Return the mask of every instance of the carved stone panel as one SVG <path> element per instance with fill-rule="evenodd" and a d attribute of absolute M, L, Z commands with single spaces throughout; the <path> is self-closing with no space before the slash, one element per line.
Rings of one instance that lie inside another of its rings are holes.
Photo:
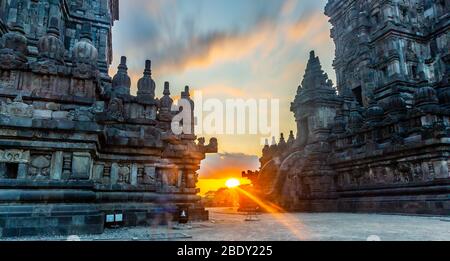
<path fill-rule="evenodd" d="M 51 170 L 51 165 L 52 155 L 48 154 L 49 155 L 45 154 L 40 155 L 39 154 L 35 155 L 32 155 L 28 171 L 28 178 L 33 179 L 43 180 L 47 180 L 50 178 Z"/>
<path fill-rule="evenodd" d="M 130 166 L 126 165 L 122 165 L 119 167 L 119 171 L 118 173 L 119 177 L 118 182 L 120 184 L 130 184 L 131 173 L 131 169 Z"/>
<path fill-rule="evenodd" d="M 95 164 L 93 170 L 93 174 L 92 179 L 96 181 L 101 181 L 103 177 L 105 166 L 106 165 L 99 164 Z"/>
<path fill-rule="evenodd" d="M 136 186 L 138 183 L 138 165 L 136 164 L 132 164 L 131 168 L 130 179 L 130 184 L 134 186 Z"/>
<path fill-rule="evenodd" d="M 7 103 L 1 102 L 0 107 L 0 113 L 1 115 L 10 116 L 20 117 L 31 118 L 33 115 L 33 106 L 24 103 L 20 95 L 13 102 L 9 102 Z"/>
<path fill-rule="evenodd" d="M 90 177 L 92 165 L 92 162 L 91 157 L 89 153 L 73 153 L 72 166 L 72 174 L 71 178 L 76 179 L 81 179 L 88 180 Z"/>
<path fill-rule="evenodd" d="M 145 166 L 141 169 L 139 169 L 138 176 L 138 182 L 139 184 L 148 185 L 152 185 L 156 184 L 156 168 L 153 166 Z"/>
<path fill-rule="evenodd" d="M 51 170 L 51 179 L 54 180 L 61 180 L 62 176 L 63 166 L 63 152 L 59 151 L 58 151 L 53 154 L 51 165 L 52 165 Z"/>
<path fill-rule="evenodd" d="M 30 153 L 29 151 L 17 150 L 0 150 L 0 162 L 9 163 L 28 163 L 30 160 Z"/>

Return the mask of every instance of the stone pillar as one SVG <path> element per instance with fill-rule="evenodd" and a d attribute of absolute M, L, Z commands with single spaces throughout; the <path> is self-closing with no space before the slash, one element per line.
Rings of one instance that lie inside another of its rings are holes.
<path fill-rule="evenodd" d="M 94 166 L 93 175 L 93 180 L 96 181 L 101 181 L 103 177 L 104 169 L 104 165 L 96 165 Z"/>
<path fill-rule="evenodd" d="M 443 161 L 437 161 L 433 163 L 435 171 L 436 177 L 436 178 L 441 179 L 447 179 L 450 177 L 448 163 L 446 160 L 441 160 Z"/>
<path fill-rule="evenodd" d="M 63 167 L 63 153 L 64 152 L 58 151 L 54 153 L 52 157 L 51 168 L 50 179 L 53 180 L 61 180 Z"/>
<path fill-rule="evenodd" d="M 169 182 L 168 175 L 170 175 L 170 172 L 166 169 L 161 169 L 161 176 L 162 188 L 165 189 L 169 187 Z"/>
<path fill-rule="evenodd" d="M 178 183 L 177 186 L 178 188 L 182 188 L 184 187 L 183 180 L 183 176 L 184 172 L 183 170 L 179 170 L 178 173 L 178 181 L 177 179 Z"/>
<path fill-rule="evenodd" d="M 196 188 L 196 175 L 195 171 L 191 170 L 187 170 L 185 177 L 186 177 L 186 187 L 189 188 Z"/>
<path fill-rule="evenodd" d="M 138 168 L 137 164 L 132 164 L 131 169 L 130 184 L 133 186 L 137 186 L 138 184 Z"/>
<path fill-rule="evenodd" d="M 22 180 L 27 178 L 28 172 L 28 164 L 24 163 L 20 163 L 18 169 L 18 174 L 17 179 L 22 179 Z"/>
<path fill-rule="evenodd" d="M 6 178 L 6 167 L 5 163 L 1 162 L 0 163 L 0 179 L 5 178 Z"/>
<path fill-rule="evenodd" d="M 148 177 L 148 179 L 152 184 L 155 183 L 156 183 L 157 178 L 156 171 L 156 167 L 152 166 L 145 166 L 144 170 L 144 174 Z"/>
<path fill-rule="evenodd" d="M 111 184 L 114 185 L 118 183 L 119 177 L 119 165 L 117 163 L 113 163 L 111 167 L 110 177 L 111 181 Z"/>

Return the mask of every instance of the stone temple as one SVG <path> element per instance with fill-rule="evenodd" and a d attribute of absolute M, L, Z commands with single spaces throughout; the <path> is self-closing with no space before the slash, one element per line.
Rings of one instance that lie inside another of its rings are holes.
<path fill-rule="evenodd" d="M 199 203 L 196 172 L 206 153 L 217 153 L 217 140 L 212 138 L 209 145 L 192 134 L 174 135 L 171 130 L 171 123 L 174 115 L 169 83 L 165 83 L 163 95 L 159 100 L 155 94 L 156 86 L 152 76 L 151 61 L 143 62 L 143 75 L 137 85 L 137 97 L 130 94 L 131 82 L 127 72 L 126 58 L 122 57 L 116 76 L 111 78 L 107 73 L 112 60 L 111 28 L 119 16 L 119 0 L 0 0 L 0 237 L 52 234 L 102 233 L 105 226 L 105 216 L 112 214 L 120 216 L 125 226 L 148 225 L 151 221 L 156 208 L 160 208 L 162 203 L 177 207 L 189 207 L 190 218 L 204 220 L 209 216 Z M 188 86 L 180 96 L 192 103 Z"/>
<path fill-rule="evenodd" d="M 322 69 L 319 58 L 311 52 L 305 75 L 291 108 L 298 126 L 297 137 L 292 131 L 287 139 L 282 135 L 278 143 L 274 139 L 271 146 L 267 143 L 263 151 L 262 166 L 255 183 L 263 197 L 291 211 L 344 211 L 450 215 L 450 2 L 445 0 L 398 0 L 392 1 L 370 0 L 330 0 L 326 6 L 325 12 L 333 26 L 331 34 L 336 46 L 335 68 L 337 77 L 337 87 L 332 83 Z"/>

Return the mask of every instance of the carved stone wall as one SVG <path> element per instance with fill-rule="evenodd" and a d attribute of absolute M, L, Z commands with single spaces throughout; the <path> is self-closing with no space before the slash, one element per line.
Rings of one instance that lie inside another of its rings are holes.
<path fill-rule="evenodd" d="M 138 96 L 130 95 L 131 81 L 127 72 L 126 57 L 122 58 L 116 76 L 110 77 L 107 73 L 112 56 L 111 49 L 111 26 L 118 17 L 118 0 L 77 1 L 73 0 L 51 1 L 7 0 L 0 2 L 0 130 L 0 187 L 9 193 L 0 193 L 0 236 L 35 235 L 49 232 L 59 234 L 101 233 L 104 228 L 105 214 L 123 212 L 126 225 L 151 224 L 156 204 L 162 200 L 173 209 L 180 205 L 190 205 L 193 214 L 191 218 L 207 219 L 207 213 L 201 205 L 196 186 L 198 168 L 207 153 L 217 153 L 217 139 L 211 139 L 210 144 L 205 144 L 205 139 L 191 135 L 174 135 L 170 129 L 170 123 L 177 112 L 172 110 L 169 83 L 165 84 L 162 100 L 157 98 L 156 85 L 152 77 L 150 61 L 145 61 L 143 76 L 138 82 Z M 43 205 L 52 210 L 41 217 L 35 215 L 34 208 Z M 188 88 L 180 95 L 193 105 Z"/>
<path fill-rule="evenodd" d="M 105 74 L 112 60 L 112 48 L 111 27 L 118 18 L 118 0 L 93 0 L 77 1 L 73 0 L 55 1 L 9 0 L 4 0 L 1 7 L 2 18 L 5 24 L 10 26 L 18 22 L 22 24 L 25 34 L 31 39 L 38 39 L 45 35 L 50 24 L 51 18 L 56 18 L 60 21 L 61 39 L 65 46 L 66 50 L 71 51 L 81 37 L 82 26 L 86 21 L 90 21 L 94 27 L 92 29 L 94 38 L 93 42 L 97 49 L 99 54 L 99 67 Z M 31 55 L 38 56 L 37 48 L 35 47 L 31 49 Z M 70 55 L 69 51 L 66 56 Z"/>
<path fill-rule="evenodd" d="M 346 1 L 330 0 L 325 10 L 333 26 L 331 35 L 336 45 L 336 57 L 334 64 L 336 71 L 338 96 L 322 70 L 315 54 L 311 53 L 304 78 L 291 107 L 298 125 L 297 138 L 291 133 L 288 143 L 282 134 L 279 143 L 274 140 L 271 146 L 267 143 L 263 150 L 262 166 L 256 183 L 264 197 L 292 210 L 317 211 L 339 211 L 392 212 L 448 215 L 450 210 L 450 169 L 450 113 L 449 58 L 449 5 L 442 1 Z"/>

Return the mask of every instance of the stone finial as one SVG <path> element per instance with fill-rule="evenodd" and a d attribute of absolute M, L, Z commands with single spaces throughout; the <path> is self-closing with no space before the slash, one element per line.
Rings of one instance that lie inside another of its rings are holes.
<path fill-rule="evenodd" d="M 439 101 L 437 92 L 433 87 L 429 86 L 423 86 L 416 91 L 414 95 L 414 105 L 420 108 L 424 107 L 428 107 L 438 105 Z"/>
<path fill-rule="evenodd" d="M 341 134 L 345 133 L 347 126 L 348 122 L 346 120 L 344 116 L 343 108 L 339 108 L 336 112 L 336 117 L 334 118 L 334 122 L 332 125 L 332 133 L 335 134 Z"/>
<path fill-rule="evenodd" d="M 443 89 L 440 93 L 438 97 L 439 97 L 439 102 L 445 106 L 450 107 L 450 87 L 446 87 L 448 88 Z"/>
<path fill-rule="evenodd" d="M 112 83 L 113 92 L 117 94 L 121 94 L 128 95 L 130 94 L 131 80 L 129 76 L 128 75 L 127 58 L 125 56 L 121 56 L 121 61 L 118 67 L 118 70 L 116 74 L 113 78 Z"/>
<path fill-rule="evenodd" d="M 120 63 L 118 69 L 121 70 L 128 70 L 127 63 L 127 57 L 125 56 L 121 56 Z"/>
<path fill-rule="evenodd" d="M 50 20 L 49 29 L 48 27 L 47 33 L 50 35 L 52 35 L 59 38 L 60 34 L 59 27 L 59 22 L 58 18 L 54 17 L 53 16 Z"/>
<path fill-rule="evenodd" d="M 190 88 L 189 86 L 185 86 L 185 89 L 183 93 L 182 92 L 182 97 L 184 94 L 184 98 L 189 98 L 191 96 L 190 93 Z"/>
<path fill-rule="evenodd" d="M 151 60 L 146 60 L 145 63 L 144 75 L 152 76 L 151 75 L 151 64 L 152 64 Z"/>
<path fill-rule="evenodd" d="M 277 145 L 276 138 L 274 137 L 272 137 L 272 141 L 271 146 L 276 146 Z"/>
<path fill-rule="evenodd" d="M 284 133 L 281 133 L 280 135 L 280 139 L 279 144 L 283 144 L 284 143 L 285 145 L 286 141 L 284 135 Z"/>
<path fill-rule="evenodd" d="M 40 38 L 38 43 L 39 57 L 45 59 L 57 61 L 62 64 L 64 62 L 65 48 L 63 43 L 60 38 L 59 21 L 55 16 L 50 19 L 49 27 L 46 34 Z"/>
<path fill-rule="evenodd" d="M 288 140 L 288 145 L 293 145 L 295 142 L 295 138 L 294 133 L 291 129 L 290 134 Z"/>
<path fill-rule="evenodd" d="M 270 148 L 269 141 L 268 139 L 265 139 L 265 145 L 262 150 L 263 158 L 268 156 L 269 152 L 270 152 Z"/>
<path fill-rule="evenodd" d="M 165 82 L 163 96 L 160 101 L 160 107 L 167 112 L 169 112 L 170 111 L 173 104 L 173 100 L 170 96 L 170 86 L 169 82 Z"/>
<path fill-rule="evenodd" d="M 280 134 L 280 138 L 279 142 L 278 147 L 281 153 L 283 153 L 287 146 L 287 144 L 283 133 Z"/>
<path fill-rule="evenodd" d="M 59 23 L 58 18 L 54 17 L 53 16 L 50 20 L 50 24 L 47 31 L 48 34 L 53 35 L 57 37 L 59 37 Z"/>
<path fill-rule="evenodd" d="M 88 64 L 96 66 L 98 61 L 98 51 L 92 42 L 91 29 L 91 23 L 87 22 L 83 24 L 81 33 L 80 37 L 80 41 L 77 42 L 73 48 L 73 58 L 75 63 L 84 64 Z"/>
<path fill-rule="evenodd" d="M 362 127 L 363 123 L 364 123 L 364 119 L 359 111 L 360 107 L 359 103 L 354 99 L 351 105 L 349 121 L 349 126 L 352 130 L 356 130 Z"/>
<path fill-rule="evenodd" d="M 170 83 L 166 81 L 164 84 L 164 88 L 163 95 L 168 96 L 172 95 L 171 94 L 170 89 Z"/>
<path fill-rule="evenodd" d="M 398 87 L 394 86 L 392 90 L 392 93 L 390 97 L 385 104 L 385 109 L 388 114 L 397 114 L 405 112 L 407 106 L 406 102 L 401 95 L 401 93 Z"/>
<path fill-rule="evenodd" d="M 187 99 L 190 103 L 191 105 L 191 109 L 193 113 L 194 110 L 194 105 L 195 107 L 194 101 L 190 98 L 191 96 L 190 92 L 190 88 L 189 86 L 185 86 L 185 88 L 183 92 L 181 94 L 181 98 L 183 99 Z"/>
<path fill-rule="evenodd" d="M 20 21 L 13 24 L 10 31 L 2 36 L 2 42 L 3 46 L 1 47 L 15 51 L 17 55 L 18 54 L 21 55 L 26 56 L 28 52 L 28 40 L 26 36 L 25 37 L 25 32 L 21 21 Z"/>
<path fill-rule="evenodd" d="M 91 29 L 92 31 L 91 24 L 88 22 L 84 22 L 86 23 L 83 23 L 80 36 L 81 39 L 86 39 L 92 41 L 92 36 Z"/>
<path fill-rule="evenodd" d="M 366 114 L 367 119 L 370 123 L 374 123 L 378 122 L 382 120 L 384 116 L 384 110 L 378 103 L 373 94 L 369 95 L 369 105 L 367 109 Z"/>
<path fill-rule="evenodd" d="M 156 85 L 154 81 L 151 77 L 151 62 L 150 60 L 146 60 L 145 64 L 145 68 L 143 73 L 143 77 L 138 81 L 138 91 L 137 93 L 138 97 L 148 100 L 154 100 L 155 96 L 155 93 Z"/>

